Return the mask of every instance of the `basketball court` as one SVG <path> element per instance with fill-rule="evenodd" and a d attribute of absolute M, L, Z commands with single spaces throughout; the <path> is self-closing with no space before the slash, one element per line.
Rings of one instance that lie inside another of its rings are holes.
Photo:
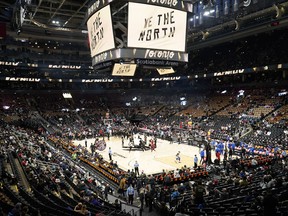
<path fill-rule="evenodd" d="M 195 153 L 200 161 L 199 147 L 197 147 L 185 144 L 179 144 L 175 142 L 171 144 L 168 140 L 157 139 L 157 146 L 156 151 L 151 152 L 151 150 L 142 151 L 142 150 L 134 148 L 129 152 L 129 148 L 122 148 L 122 141 L 120 137 L 111 136 L 109 141 L 106 136 L 105 139 L 107 145 L 104 151 L 96 151 L 101 154 L 105 160 L 109 161 L 109 157 L 108 152 L 110 146 L 113 154 L 112 159 L 115 163 L 116 160 L 119 167 L 124 170 L 133 169 L 136 160 L 139 164 L 139 172 L 141 173 L 142 169 L 146 174 L 153 174 L 157 173 L 162 172 L 162 170 L 168 171 L 183 167 L 185 165 L 188 167 L 192 167 L 194 164 L 194 159 Z M 85 140 L 75 140 L 72 142 L 76 145 L 85 145 Z M 144 136 L 143 135 L 135 134 L 134 137 L 134 142 L 137 144 L 139 141 L 138 136 L 140 136 L 143 140 Z M 180 152 L 181 163 L 176 162 L 176 155 L 179 150 Z M 95 142 L 95 139 L 88 139 L 88 149 L 90 152 L 90 144 Z M 125 138 L 124 146 L 128 146 L 129 140 Z M 215 153 L 216 152 L 212 151 L 212 162 L 215 158 Z M 153 137 L 147 137 L 147 142 Z"/>

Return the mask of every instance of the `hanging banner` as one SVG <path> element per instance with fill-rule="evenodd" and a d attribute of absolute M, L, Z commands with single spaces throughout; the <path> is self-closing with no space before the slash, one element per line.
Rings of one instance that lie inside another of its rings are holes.
<path fill-rule="evenodd" d="M 202 25 L 203 23 L 203 13 L 204 13 L 202 1 L 201 4 L 199 1 L 198 6 L 198 15 L 199 25 Z"/>
<path fill-rule="evenodd" d="M 185 52 L 186 48 L 186 39 L 187 17 L 187 12 L 182 11 L 169 8 L 152 5 L 142 4 L 131 2 L 129 2 L 128 9 L 128 47 L 133 48 L 157 49 L 164 50 Z"/>
<path fill-rule="evenodd" d="M 113 66 L 112 76 L 134 76 L 136 70 L 136 66 L 138 65 L 134 64 L 121 64 L 115 63 L 114 68 Z"/>
<path fill-rule="evenodd" d="M 233 12 L 237 12 L 239 9 L 239 0 L 232 0 L 232 4 Z"/>
<path fill-rule="evenodd" d="M 220 16 L 220 10 L 221 0 L 216 0 L 215 9 L 215 18 L 219 18 Z"/>
<path fill-rule="evenodd" d="M 230 4 L 230 0 L 223 0 L 223 13 L 224 15 L 228 15 L 229 14 Z"/>
<path fill-rule="evenodd" d="M 115 48 L 113 29 L 111 14 L 110 9 L 110 5 L 108 5 L 96 12 L 88 19 L 87 23 L 87 27 L 89 39 L 89 43 L 91 55 L 91 57 L 93 57 L 101 53 L 111 49 Z"/>
<path fill-rule="evenodd" d="M 170 68 L 157 68 L 158 73 L 161 75 L 171 74 L 175 72 L 173 68 L 172 67 Z"/>

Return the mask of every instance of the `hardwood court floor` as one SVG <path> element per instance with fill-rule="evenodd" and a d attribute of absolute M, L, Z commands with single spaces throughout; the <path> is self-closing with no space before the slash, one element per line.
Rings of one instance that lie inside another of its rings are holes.
<path fill-rule="evenodd" d="M 195 154 L 196 154 L 200 162 L 199 148 L 185 144 L 180 144 L 176 143 L 170 144 L 169 141 L 165 140 L 158 139 L 156 151 L 151 152 L 151 150 L 142 151 L 137 149 L 133 149 L 130 153 L 128 148 L 123 149 L 122 146 L 121 138 L 113 136 L 109 140 L 105 139 L 107 146 L 105 150 L 100 152 L 105 160 L 109 161 L 108 150 L 110 146 L 113 154 L 112 158 L 114 162 L 117 161 L 118 166 L 124 170 L 133 169 L 135 161 L 137 160 L 139 164 L 139 169 L 141 173 L 142 169 L 146 174 L 152 174 L 162 172 L 163 169 L 167 171 L 182 167 L 185 165 L 190 168 L 194 163 L 193 159 Z M 175 163 L 176 154 L 180 150 L 181 163 Z M 73 140 L 76 145 L 80 144 L 84 146 L 84 140 Z M 94 143 L 95 139 L 88 139 L 88 148 L 90 151 L 90 144 Z M 139 134 L 134 135 L 135 143 L 139 143 L 138 138 Z M 216 159 L 215 158 L 215 154 L 212 150 L 212 160 Z M 128 140 L 125 140 L 125 146 L 128 146 Z M 143 134 L 139 136 L 143 138 Z M 147 140 L 148 140 L 152 137 L 148 137 Z"/>

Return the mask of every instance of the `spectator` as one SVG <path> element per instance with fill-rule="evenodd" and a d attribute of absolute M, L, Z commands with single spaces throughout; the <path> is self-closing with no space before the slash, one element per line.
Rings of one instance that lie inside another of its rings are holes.
<path fill-rule="evenodd" d="M 269 189 L 264 197 L 263 201 L 264 211 L 264 216 L 269 216 L 278 214 L 277 213 L 277 209 L 278 201 L 276 197 L 274 196 L 270 190 Z"/>
<path fill-rule="evenodd" d="M 74 208 L 74 211 L 80 213 L 82 213 L 82 209 L 83 205 L 80 201 Z"/>
<path fill-rule="evenodd" d="M 204 196 L 206 192 L 205 188 L 202 184 L 202 181 L 198 181 L 198 183 L 195 187 L 193 195 L 194 195 L 194 202 L 197 206 L 201 204 L 202 206 L 204 203 Z"/>
<path fill-rule="evenodd" d="M 17 203 L 14 207 L 8 214 L 8 216 L 21 216 L 22 210 L 22 203 Z"/>
<path fill-rule="evenodd" d="M 110 193 L 111 194 L 113 192 L 112 189 L 109 184 L 106 184 L 104 191 L 104 195 L 106 200 L 108 200 L 108 194 Z"/>
<path fill-rule="evenodd" d="M 135 192 L 133 187 L 131 183 L 130 185 L 127 189 L 127 193 L 128 201 L 129 204 L 133 205 L 134 198 Z"/>

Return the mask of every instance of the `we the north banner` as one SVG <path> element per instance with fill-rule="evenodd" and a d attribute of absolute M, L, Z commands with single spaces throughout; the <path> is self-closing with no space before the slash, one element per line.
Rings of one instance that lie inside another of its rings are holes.
<path fill-rule="evenodd" d="M 151 5 L 129 2 L 128 11 L 128 48 L 145 48 L 176 51 L 185 52 L 186 39 L 187 17 L 187 12 L 160 6 Z"/>

